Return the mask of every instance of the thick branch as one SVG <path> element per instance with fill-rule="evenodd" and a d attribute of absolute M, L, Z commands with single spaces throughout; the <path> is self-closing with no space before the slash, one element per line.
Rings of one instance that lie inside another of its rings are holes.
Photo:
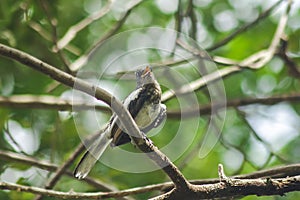
<path fill-rule="evenodd" d="M 206 199 L 242 196 L 253 195 L 282 195 L 288 192 L 300 190 L 300 176 L 295 176 L 293 177 L 274 179 L 269 178 L 263 179 L 230 179 L 229 181 L 212 184 L 193 186 L 193 193 L 190 193 L 188 197 L 190 199 Z M 65 198 L 80 199 L 85 198 L 94 199 L 126 196 L 131 190 L 126 190 L 119 192 L 106 192 L 86 193 L 66 192 L 62 192 L 51 190 L 43 189 L 36 187 L 25 186 L 17 184 L 10 183 L 0 182 L 0 189 L 14 190 L 55 197 L 60 198 Z M 168 197 L 173 199 L 178 197 L 178 193 L 171 193 Z M 166 199 L 157 197 L 159 198 L 154 199 Z"/>
<path fill-rule="evenodd" d="M 152 199 L 158 200 L 161 199 L 175 199 L 184 198 L 188 197 L 188 199 L 204 199 L 227 198 L 240 197 L 250 195 L 264 196 L 271 195 L 283 195 L 288 192 L 295 191 L 300 191 L 300 176 L 294 176 L 296 177 L 291 177 L 279 179 L 273 179 L 269 178 L 265 179 L 230 179 L 225 182 L 220 182 L 215 184 L 201 185 L 197 186 L 193 186 L 192 191 L 194 191 L 184 194 L 175 192 L 160 196 Z"/>
<path fill-rule="evenodd" d="M 12 59 L 32 68 L 35 70 L 39 71 L 44 74 L 47 75 L 53 79 L 70 87 L 74 87 L 75 82 L 77 87 L 75 89 L 79 90 L 92 96 L 98 95 L 100 95 L 95 97 L 105 102 L 106 104 L 111 105 L 111 101 L 112 97 L 109 93 L 102 89 L 90 84 L 87 82 L 72 76 L 71 75 L 60 70 L 28 54 L 16 49 L 7 46 L 2 44 L 0 44 L 0 54 L 4 56 Z"/>

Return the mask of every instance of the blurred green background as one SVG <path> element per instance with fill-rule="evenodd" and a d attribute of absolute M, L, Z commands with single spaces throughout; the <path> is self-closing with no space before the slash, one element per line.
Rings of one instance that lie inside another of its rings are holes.
<path fill-rule="evenodd" d="M 175 163 L 188 179 L 216 178 L 218 162 L 223 164 L 227 175 L 245 174 L 275 166 L 299 162 L 300 127 L 299 103 L 282 101 L 273 105 L 254 104 L 228 109 L 224 126 L 215 124 L 222 134 L 218 142 L 206 157 L 198 158 L 199 144 L 203 138 L 211 117 L 205 114 L 191 120 L 200 123 L 196 130 L 185 129 L 185 134 L 196 133 L 193 141 Z M 59 52 L 55 51 L 55 42 L 62 38 L 70 27 L 106 6 L 110 2 L 95 0 L 60 1 L 5 0 L 0 3 L 0 42 L 28 53 L 66 72 L 70 72 L 69 66 L 114 28 L 131 4 L 138 1 L 115 1 L 106 15 L 90 24 L 77 34 L 67 47 Z M 207 49 L 243 25 L 255 20 L 259 15 L 278 1 L 236 0 L 212 1 L 214 0 L 174 1 L 155 0 L 139 2 L 131 11 L 125 21 L 116 33 L 134 29 L 153 26 L 178 30 L 196 40 L 203 49 Z M 96 132 L 90 124 L 76 123 L 75 117 L 79 115 L 79 120 L 88 121 L 91 116 L 83 112 L 59 111 L 54 109 L 17 108 L 1 105 L 0 114 L 0 148 L 4 151 L 11 151 L 59 165 L 67 160 L 81 140 L 77 133 L 79 129 L 87 135 Z M 299 94 L 300 82 L 299 77 L 292 73 L 281 58 L 274 56 L 268 64 L 258 70 L 243 70 L 222 79 L 228 101 L 246 98 L 266 98 L 276 95 L 284 95 Z M 63 98 L 71 98 L 72 90 L 66 86 L 58 84 L 50 78 L 19 63 L 0 57 L 0 90 L 2 98 L 14 95 L 50 95 Z M 239 34 L 227 44 L 207 53 L 211 56 L 219 56 L 239 60 L 269 46 L 279 21 L 280 16 L 286 5 L 282 2 L 262 21 L 245 32 Z M 124 189 L 168 181 L 168 177 L 160 170 L 146 173 L 126 173 L 98 163 L 89 175 L 119 189 Z M 6 160 L 0 156 L 0 180 L 32 186 L 43 186 L 51 174 L 50 172 L 27 164 Z M 300 2 L 295 0 L 291 10 L 286 30 L 288 41 L 288 55 L 298 66 L 300 62 L 300 39 Z M 108 80 L 104 87 L 122 99 L 135 87 L 134 79 L 125 79 L 126 83 L 118 82 L 118 72 L 134 70 L 135 60 L 124 60 L 119 67 L 103 74 Z M 64 175 L 54 188 L 60 191 L 68 191 L 89 192 L 98 190 L 87 184 Z M 171 140 L 181 120 L 168 118 L 158 137 L 152 137 L 154 143 L 161 147 Z M 125 38 L 120 47 L 114 46 L 107 50 L 97 62 L 104 63 L 113 55 L 121 51 L 121 46 L 129 46 L 139 42 L 134 38 Z M 191 81 L 196 80 L 200 75 L 186 63 L 173 67 Z M 13 191 L 0 191 L 0 199 L 33 199 L 35 195 Z M 146 57 L 140 61 L 158 63 L 168 58 L 172 58 L 172 54 L 163 55 L 160 51 L 145 52 Z M 209 93 L 205 87 L 195 93 L 200 106 L 210 102 Z M 294 192 L 282 197 L 259 197 L 259 199 L 300 199 L 300 192 Z M 168 110 L 179 110 L 176 98 L 166 102 Z M 97 116 L 103 126 L 111 114 L 104 114 L 98 111 Z M 137 199 L 145 199 L 158 193 L 155 192 L 132 196 Z M 137 151 L 129 144 L 121 148 Z M 257 196 L 249 196 L 242 199 L 257 199 Z M 220 70 L 227 66 L 216 65 Z M 118 94 L 112 84 L 117 84 Z M 99 71 L 104 71 L 99 63 Z M 163 92 L 168 89 L 162 85 Z M 154 70 L 158 75 L 159 67 Z M 42 199 L 55 199 L 47 197 Z M 180 13 L 181 19 L 177 20 Z M 70 169 L 75 167 L 75 162 Z"/>

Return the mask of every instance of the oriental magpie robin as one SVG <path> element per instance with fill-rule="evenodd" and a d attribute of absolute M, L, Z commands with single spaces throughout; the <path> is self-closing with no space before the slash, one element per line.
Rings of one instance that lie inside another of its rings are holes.
<path fill-rule="evenodd" d="M 161 90 L 160 86 L 156 80 L 153 73 L 151 68 L 147 66 L 145 69 L 136 71 L 136 89 L 124 100 L 123 104 L 128 110 L 131 115 L 135 121 L 140 130 L 145 133 L 156 127 L 160 125 L 163 120 L 166 116 L 166 106 L 163 104 L 161 104 Z M 120 124 L 121 124 L 117 115 L 113 114 L 108 124 L 104 129 L 102 134 L 94 141 L 88 150 L 81 159 L 74 172 L 74 176 L 80 179 L 85 178 L 96 162 L 100 157 L 108 146 L 108 145 L 115 146 L 121 145 L 130 142 L 131 140 L 130 136 L 123 129 Z"/>

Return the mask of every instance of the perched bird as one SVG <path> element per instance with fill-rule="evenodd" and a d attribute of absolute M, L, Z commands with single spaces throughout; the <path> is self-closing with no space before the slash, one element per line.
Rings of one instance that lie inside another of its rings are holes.
<path fill-rule="evenodd" d="M 156 127 L 160 125 L 166 115 L 166 106 L 163 104 L 161 104 L 161 90 L 160 86 L 156 80 L 153 73 L 151 68 L 147 66 L 145 69 L 136 71 L 136 81 L 137 85 L 135 90 L 129 94 L 129 96 L 124 100 L 123 105 L 126 107 L 139 128 L 143 133 L 145 133 Z M 96 162 L 101 156 L 105 150 L 109 145 L 114 146 L 125 144 L 131 141 L 130 137 L 124 130 L 121 126 L 119 118 L 116 114 L 113 114 L 108 124 L 104 129 L 102 134 L 95 140 L 81 159 L 76 168 L 74 172 L 74 176 L 80 179 L 85 178 L 92 168 Z"/>

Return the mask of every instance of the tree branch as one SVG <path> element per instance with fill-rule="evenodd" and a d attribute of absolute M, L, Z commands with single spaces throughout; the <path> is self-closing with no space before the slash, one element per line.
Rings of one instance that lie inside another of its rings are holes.
<path fill-rule="evenodd" d="M 190 194 L 187 197 L 190 199 L 210 199 L 214 198 L 227 197 L 227 198 L 240 196 L 255 195 L 261 196 L 262 195 L 283 195 L 288 192 L 300 190 L 300 176 L 294 176 L 294 177 L 271 179 L 272 178 L 260 179 L 230 179 L 230 181 L 224 182 L 220 182 L 212 184 L 194 186 L 194 193 Z M 25 186 L 17 184 L 10 183 L 0 182 L 0 189 L 13 190 L 55 197 L 60 198 L 65 198 L 80 199 L 87 198 L 91 199 L 108 198 L 113 198 L 125 196 L 131 194 L 131 190 L 125 190 L 118 192 L 103 192 L 87 193 L 65 192 L 61 192 L 52 190 L 42 189 L 37 187 Z M 173 199 L 178 197 L 178 194 L 174 193 L 169 193 L 168 199 L 169 198 Z M 153 199 L 166 199 L 165 196 L 160 196 Z"/>
<path fill-rule="evenodd" d="M 289 102 L 300 102 L 300 93 L 296 93 L 296 94 L 285 95 L 281 95 L 273 96 L 265 98 L 252 98 L 238 99 L 228 100 L 225 105 L 216 103 L 212 106 L 214 106 L 214 111 L 218 111 L 230 107 L 236 108 L 236 107 L 249 105 L 254 104 L 273 105 L 277 103 L 286 101 Z M 207 104 L 209 105 L 204 105 L 197 108 L 190 109 L 186 109 L 183 111 L 179 110 L 177 111 L 168 111 L 168 118 L 172 118 L 175 119 L 185 117 L 183 118 L 188 118 L 196 116 L 199 116 L 199 112 L 202 115 L 209 115 L 214 114 L 216 113 L 211 113 L 212 108 L 211 110 L 212 104 Z"/>
<path fill-rule="evenodd" d="M 72 154 L 73 155 L 69 156 L 68 160 L 64 162 L 64 164 L 57 168 L 53 176 L 49 179 L 44 188 L 47 189 L 52 189 L 56 184 L 62 176 L 71 165 L 78 156 L 85 150 L 85 146 L 82 143 L 78 145 L 78 146 Z M 43 196 L 42 195 L 38 195 L 35 199 L 36 200 L 41 200 Z"/>
<path fill-rule="evenodd" d="M 48 31 L 46 30 L 39 24 L 33 21 L 29 21 L 31 22 L 28 22 L 28 26 L 35 31 L 43 38 L 48 41 L 51 41 L 52 43 L 52 38 L 50 33 L 46 32 Z M 75 55 L 78 56 L 80 55 L 81 51 L 80 49 L 72 44 L 67 44 L 67 46 L 65 46 L 65 50 L 66 50 Z"/>
<path fill-rule="evenodd" d="M 57 28 L 57 21 L 52 15 L 50 11 L 50 7 L 48 2 L 43 0 L 41 0 L 40 3 L 44 13 L 45 13 L 47 19 L 50 26 L 51 26 L 52 32 L 52 41 L 55 47 L 58 47 L 57 46 L 58 39 Z M 62 50 L 60 49 L 55 48 L 58 50 L 53 50 L 58 56 L 62 62 L 65 68 L 65 71 L 69 73 L 71 73 L 70 69 L 69 68 L 69 61 L 66 57 L 66 56 Z"/>
<path fill-rule="evenodd" d="M 75 38 L 78 32 L 79 32 L 89 25 L 93 22 L 99 19 L 107 14 L 110 10 L 112 4 L 112 0 L 108 0 L 107 4 L 101 9 L 97 12 L 91 14 L 86 18 L 82 20 L 76 24 L 70 27 L 63 37 L 57 42 L 57 47 L 56 45 L 57 50 L 60 50 L 66 47 L 66 45 L 68 45 L 71 40 Z"/>
<path fill-rule="evenodd" d="M 27 108 L 36 109 L 54 109 L 63 111 L 68 110 L 73 110 L 74 108 L 79 111 L 80 110 L 96 110 L 108 113 L 112 112 L 109 107 L 92 104 L 88 104 L 84 102 L 80 101 L 73 102 L 66 100 L 53 96 L 49 96 L 43 95 L 44 96 L 26 95 L 13 95 L 15 96 L 6 97 L 0 96 L 0 106 L 4 107 L 15 108 L 20 108 L 29 109 Z M 214 105 L 214 110 L 217 111 L 227 108 L 231 107 L 235 108 L 240 106 L 244 106 L 254 104 L 273 105 L 277 103 L 286 101 L 289 102 L 300 102 L 300 93 L 294 93 L 296 94 L 282 95 L 278 95 L 265 98 L 252 98 L 236 99 L 228 100 L 225 105 L 216 103 Z M 174 119 L 189 118 L 197 116 L 201 113 L 201 115 L 210 115 L 216 113 L 211 113 L 212 104 L 207 105 L 202 105 L 197 108 L 181 110 L 168 110 L 167 115 L 169 119 Z"/>
<path fill-rule="evenodd" d="M 83 110 L 89 110 L 87 109 L 94 110 L 98 110 L 103 112 L 110 113 L 111 112 L 110 107 L 93 104 L 89 104 L 83 101 L 78 101 L 74 100 L 72 101 L 63 99 L 55 96 L 45 95 L 15 95 L 8 97 L 0 96 L 0 106 L 4 107 L 17 108 L 22 108 L 26 109 L 30 108 L 30 109 L 34 108 L 39 109 L 54 109 L 63 111 L 68 110 L 74 110 L 74 109 L 78 111 Z"/>
<path fill-rule="evenodd" d="M 288 56 L 287 50 L 288 46 L 288 42 L 286 38 L 282 38 L 280 47 L 277 53 L 277 54 L 284 62 L 288 68 L 289 74 L 294 77 L 296 78 L 300 78 L 300 70 L 297 68 L 299 68 L 295 62 Z"/>
<path fill-rule="evenodd" d="M 141 3 L 144 1 L 140 0 L 135 0 L 131 2 L 129 3 L 131 3 L 127 11 L 126 12 L 116 24 L 102 37 L 83 55 L 81 56 L 77 59 L 70 65 L 70 69 L 73 71 L 76 71 L 86 64 L 88 60 L 92 55 L 94 51 L 102 45 L 102 43 L 116 33 L 122 26 L 123 25 L 133 9 Z"/>
<path fill-rule="evenodd" d="M 207 49 L 207 51 L 212 51 L 217 49 L 225 45 L 235 38 L 238 35 L 246 31 L 250 28 L 256 25 L 264 19 L 268 17 L 274 9 L 278 7 L 284 0 L 280 0 L 277 2 L 273 4 L 270 8 L 266 10 L 262 13 L 253 21 L 247 24 L 246 24 L 234 31 L 225 38 Z"/>
<path fill-rule="evenodd" d="M 216 71 L 206 75 L 196 80 L 185 85 L 184 85 L 178 89 L 176 91 L 172 90 L 165 91 L 162 95 L 162 102 L 165 102 L 169 100 L 177 95 L 181 95 L 196 91 L 202 88 L 207 85 L 207 84 L 225 77 L 226 76 L 232 74 L 232 73 L 240 71 L 242 69 L 238 66 L 231 66 L 233 67 L 229 67 L 219 70 Z"/>
<path fill-rule="evenodd" d="M 4 160 L 9 161 L 18 162 L 26 165 L 30 165 L 42 169 L 50 171 L 55 171 L 60 167 L 56 165 L 48 162 L 46 161 L 38 160 L 34 158 L 27 156 L 22 155 L 11 152 L 4 151 L 0 150 L 0 158 Z M 83 181 L 96 188 L 103 191 L 115 191 L 115 188 L 109 185 L 99 181 L 95 181 L 95 180 L 88 177 L 83 180 Z M 73 172 L 72 172 L 68 170 L 63 173 L 70 177 L 75 179 L 76 180 L 74 177 Z"/>
<path fill-rule="evenodd" d="M 27 165 L 33 166 L 44 170 L 53 171 L 57 171 L 59 167 L 59 166 L 55 165 L 46 161 L 38 160 L 34 158 L 27 156 L 11 152 L 5 151 L 0 150 L 0 156 L 1 160 L 3 160 L 21 163 Z M 175 185 L 171 182 L 166 182 L 168 183 L 164 183 L 155 185 L 145 186 L 129 189 L 132 193 L 128 194 L 129 195 L 144 193 L 162 189 L 162 188 L 167 187 L 172 187 Z M 105 191 L 116 191 L 116 189 L 112 186 L 97 180 L 97 181 L 89 177 L 85 177 L 87 178 L 81 180 L 98 189 L 98 190 Z M 71 178 L 75 180 L 79 180 L 74 177 L 73 172 L 72 172 L 68 170 L 63 172 L 65 173 L 64 174 Z"/>

